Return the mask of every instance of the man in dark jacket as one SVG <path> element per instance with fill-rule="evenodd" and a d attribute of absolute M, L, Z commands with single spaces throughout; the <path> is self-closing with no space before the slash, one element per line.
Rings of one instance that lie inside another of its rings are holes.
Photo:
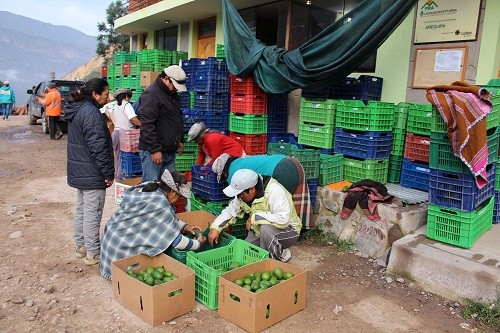
<path fill-rule="evenodd" d="M 186 91 L 185 81 L 186 75 L 183 69 L 175 64 L 164 69 L 156 79 L 141 95 L 140 100 L 141 128 L 139 142 L 139 150 L 143 172 L 142 181 L 157 181 L 165 169 L 173 171 L 175 164 L 175 152 L 182 154 L 184 145 L 183 140 L 183 126 L 182 113 L 180 109 L 180 98 L 177 91 Z"/>

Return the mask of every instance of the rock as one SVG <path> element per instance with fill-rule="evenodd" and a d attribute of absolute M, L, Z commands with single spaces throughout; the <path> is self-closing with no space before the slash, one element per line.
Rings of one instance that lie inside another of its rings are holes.
<path fill-rule="evenodd" d="M 12 233 L 11 233 L 9 237 L 9 239 L 14 239 L 22 237 L 22 232 L 20 231 L 16 231 Z"/>
<path fill-rule="evenodd" d="M 387 283 L 391 283 L 395 280 L 393 278 L 388 276 L 388 277 L 385 278 L 385 279 Z"/>
<path fill-rule="evenodd" d="M 399 283 L 403 283 L 406 281 L 402 278 L 398 278 L 395 280 Z"/>
<path fill-rule="evenodd" d="M 35 306 L 34 305 L 34 301 L 32 300 L 27 300 L 24 304 L 24 306 L 29 307 Z"/>
<path fill-rule="evenodd" d="M 22 296 L 14 296 L 11 300 L 12 303 L 15 304 L 23 304 L 24 302 L 24 300 Z"/>
<path fill-rule="evenodd" d="M 342 311 L 342 307 L 338 305 L 335 305 L 335 309 L 334 307 L 333 312 L 335 314 L 337 314 Z"/>

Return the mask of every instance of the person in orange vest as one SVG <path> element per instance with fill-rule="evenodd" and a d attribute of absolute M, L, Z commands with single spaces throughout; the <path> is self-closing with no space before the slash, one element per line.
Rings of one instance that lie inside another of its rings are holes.
<path fill-rule="evenodd" d="M 63 135 L 59 125 L 59 118 L 61 114 L 61 95 L 59 91 L 58 91 L 54 82 L 50 82 L 47 86 L 49 88 L 43 99 L 42 97 L 37 97 L 38 102 L 46 106 L 45 113 L 48 118 L 49 131 L 50 139 L 55 140 L 60 139 Z"/>

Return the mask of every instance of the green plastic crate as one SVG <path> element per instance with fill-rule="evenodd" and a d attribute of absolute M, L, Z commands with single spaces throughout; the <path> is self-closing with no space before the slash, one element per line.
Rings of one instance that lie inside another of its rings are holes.
<path fill-rule="evenodd" d="M 405 130 L 407 125 L 408 111 L 409 107 L 409 103 L 408 103 L 401 102 L 394 106 L 394 126 L 393 124 L 394 129 L 398 129 Z"/>
<path fill-rule="evenodd" d="M 389 159 L 376 159 L 360 160 L 349 158 L 344 157 L 344 179 L 354 183 L 364 179 L 370 179 L 384 184 L 387 182 L 388 172 Z"/>
<path fill-rule="evenodd" d="M 343 169 L 344 157 L 340 154 L 331 155 L 325 154 L 320 154 L 320 166 L 319 185 L 322 186 L 344 180 Z"/>
<path fill-rule="evenodd" d="M 401 174 L 402 168 L 402 161 L 403 157 L 401 156 L 394 155 L 390 155 L 389 161 L 387 182 L 390 183 L 399 183 L 400 181 Z"/>
<path fill-rule="evenodd" d="M 174 65 L 180 65 L 180 61 L 183 60 L 187 60 L 188 58 L 188 53 L 183 51 L 172 51 L 171 54 L 171 64 Z"/>
<path fill-rule="evenodd" d="M 397 128 L 393 130 L 393 138 L 391 150 L 391 155 L 403 156 L 404 154 L 405 143 L 406 135 L 406 131 L 403 129 L 397 129 Z"/>
<path fill-rule="evenodd" d="M 205 199 L 195 196 L 191 191 L 191 211 L 201 210 L 205 210 L 206 212 L 206 205 L 207 201 Z"/>
<path fill-rule="evenodd" d="M 300 149 L 296 146 L 292 144 L 284 143 L 268 143 L 267 153 L 268 155 L 279 154 L 287 155 L 296 159 L 301 163 L 305 173 L 307 179 L 315 178 L 319 178 L 320 158 L 320 151 L 315 149 Z"/>
<path fill-rule="evenodd" d="M 268 115 L 258 114 L 252 114 L 238 115 L 231 113 L 229 115 L 229 131 L 238 133 L 243 134 L 267 134 Z"/>
<path fill-rule="evenodd" d="M 108 64 L 107 67 L 107 72 L 108 78 L 114 78 L 116 75 L 116 68 L 114 64 Z"/>
<path fill-rule="evenodd" d="M 236 239 L 235 237 L 225 232 L 221 232 L 218 243 L 212 246 L 208 241 L 195 252 L 198 253 L 205 251 L 230 245 L 232 241 Z M 179 250 L 174 248 L 170 248 L 167 250 L 167 254 L 183 264 L 186 264 L 186 259 L 188 251 Z M 202 232 L 205 237 L 208 237 L 208 233 L 210 232 L 210 226 Z"/>
<path fill-rule="evenodd" d="M 429 164 L 430 168 L 461 173 L 470 173 L 469 168 L 464 164 L 460 158 L 454 155 L 447 133 L 431 132 L 430 157 Z M 488 130 L 487 134 L 488 150 L 488 163 L 492 163 L 497 162 L 498 158 L 499 135 L 500 133 L 498 128 Z"/>
<path fill-rule="evenodd" d="M 113 56 L 114 58 L 114 64 L 116 65 L 120 65 L 127 62 L 136 62 L 137 57 L 136 56 L 136 52 L 120 51 L 116 52 L 115 52 Z"/>
<path fill-rule="evenodd" d="M 409 104 L 407 124 L 406 131 L 409 132 L 426 136 L 430 136 L 431 128 L 431 121 L 434 107 L 430 104 Z"/>
<path fill-rule="evenodd" d="M 225 48 L 223 44 L 217 44 L 216 47 L 216 57 L 220 58 L 224 58 L 225 56 Z"/>
<path fill-rule="evenodd" d="M 217 309 L 218 305 L 218 284 L 219 276 L 227 272 L 227 269 L 231 263 L 237 261 L 243 266 L 269 258 L 269 253 L 265 250 L 258 247 L 243 240 L 235 239 L 227 246 L 198 253 L 191 251 L 187 253 L 186 265 L 195 271 L 195 298 L 210 309 Z"/>
<path fill-rule="evenodd" d="M 447 127 L 445 123 L 438 110 L 434 109 L 432 113 L 431 124 L 431 131 L 436 132 L 447 133 Z M 497 104 L 497 107 L 494 105 L 490 113 L 486 117 L 486 126 L 487 130 L 494 128 L 500 125 L 500 105 Z M 498 103 L 500 103 L 500 97 L 498 97 Z M 491 102 L 494 102 L 493 98 Z"/>
<path fill-rule="evenodd" d="M 299 119 L 300 123 L 308 123 L 329 125 L 334 126 L 335 124 L 335 115 L 337 104 L 335 100 L 329 99 L 324 100 L 320 100 L 301 98 L 300 103 L 300 114 Z"/>
<path fill-rule="evenodd" d="M 500 172 L 497 171 L 496 174 L 495 190 L 496 191 L 500 191 Z"/>
<path fill-rule="evenodd" d="M 334 145 L 334 139 L 335 129 L 333 124 L 326 124 L 322 125 L 318 124 L 309 124 L 301 122 L 298 129 L 298 143 L 313 147 L 331 149 Z"/>
<path fill-rule="evenodd" d="M 475 211 L 469 212 L 465 212 L 460 210 L 429 204 L 428 208 L 427 237 L 445 243 L 464 248 L 470 248 L 479 237 L 492 227 L 492 223 L 494 207 L 494 197 L 492 197 L 478 207 Z"/>
<path fill-rule="evenodd" d="M 366 131 L 392 131 L 394 122 L 394 104 L 385 102 L 369 101 L 366 106 L 362 101 L 356 100 L 337 100 L 336 123 L 336 127 L 355 130 Z"/>
<path fill-rule="evenodd" d="M 248 216 L 245 217 L 241 219 L 239 219 L 232 225 L 231 226 L 230 234 L 234 236 L 236 238 L 241 240 L 245 240 L 248 234 L 248 230 L 246 228 L 246 222 L 248 218 Z"/>
<path fill-rule="evenodd" d="M 206 211 L 211 213 L 216 216 L 220 215 L 221 211 L 228 206 L 229 202 L 229 200 L 225 200 L 227 201 L 216 202 L 212 201 L 207 201 L 205 209 Z"/>
<path fill-rule="evenodd" d="M 197 156 L 197 155 L 198 154 L 185 152 L 181 155 L 176 154 L 175 163 L 175 169 L 179 171 L 190 171 L 192 167 L 196 162 Z"/>
<path fill-rule="evenodd" d="M 154 64 L 146 63 L 132 63 L 130 66 L 130 75 L 135 76 L 140 76 L 141 73 L 139 72 L 144 71 L 152 71 L 154 66 L 152 65 Z"/>

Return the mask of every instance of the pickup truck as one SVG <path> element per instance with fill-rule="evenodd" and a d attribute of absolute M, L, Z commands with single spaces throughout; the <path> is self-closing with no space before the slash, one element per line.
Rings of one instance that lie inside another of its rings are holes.
<path fill-rule="evenodd" d="M 57 80 L 53 79 L 54 80 L 43 81 L 31 89 L 28 89 L 27 92 L 30 96 L 27 102 L 26 108 L 28 116 L 28 121 L 30 125 L 35 125 L 38 119 L 42 119 L 42 130 L 45 134 L 49 134 L 48 119 L 45 115 L 45 106 L 39 103 L 36 99 L 36 97 L 43 97 L 48 90 L 47 85 L 51 82 L 56 83 L 56 87 L 61 94 L 62 102 L 62 109 L 59 123 L 62 131 L 67 132 L 67 125 L 64 119 L 64 107 L 67 100 L 71 98 L 70 93 L 79 89 L 86 84 L 82 81 Z"/>

